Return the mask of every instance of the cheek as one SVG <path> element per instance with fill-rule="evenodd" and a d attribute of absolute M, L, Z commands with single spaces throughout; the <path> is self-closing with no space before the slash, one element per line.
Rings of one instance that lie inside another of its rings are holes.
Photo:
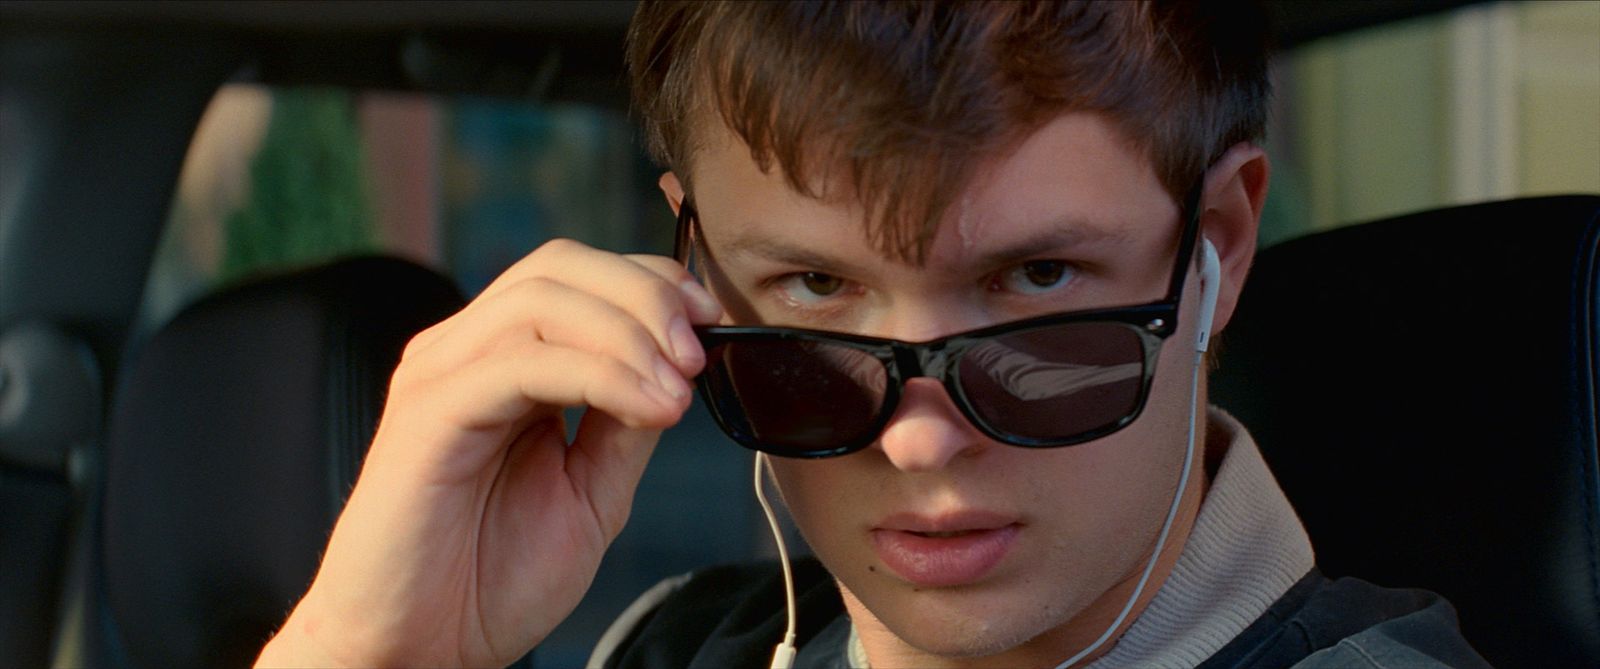
<path fill-rule="evenodd" d="M 1191 325 L 1183 328 L 1169 339 L 1160 356 L 1147 403 L 1141 416 L 1123 432 L 1145 446 L 1143 455 L 1149 467 L 1160 473 L 1159 479 L 1175 487 L 1184 454 L 1190 418 L 1190 394 L 1195 372 L 1192 339 L 1192 318 Z M 1201 419 L 1203 423 L 1204 413 L 1201 407 Z"/>
<path fill-rule="evenodd" d="M 896 496 L 890 492 L 891 482 L 884 479 L 880 468 L 873 467 L 868 451 L 836 458 L 813 460 L 772 460 L 774 478 L 781 490 L 784 503 L 797 529 L 813 553 L 836 575 L 856 571 L 849 566 L 872 564 L 875 560 L 869 530 L 887 510 L 896 510 Z"/>
<path fill-rule="evenodd" d="M 833 460 L 802 461 L 773 458 L 771 462 L 773 476 L 784 504 L 803 535 L 814 547 L 820 543 L 827 543 L 829 531 L 844 527 L 849 520 L 845 515 L 852 499 L 859 501 L 858 492 Z"/>
<path fill-rule="evenodd" d="M 1105 546 L 1129 539 L 1140 540 L 1152 517 L 1165 510 L 1177 478 L 1181 451 L 1175 457 L 1170 446 L 1172 432 L 1141 420 L 1116 434 L 1072 453 L 1072 457 L 1036 462 L 1034 466 L 1013 478 L 1013 489 L 1032 493 L 1026 503 L 1062 541 L 1081 544 L 1073 551 L 1082 550 L 1083 540 Z M 1060 510 L 1052 515 L 1047 509 Z"/>
<path fill-rule="evenodd" d="M 1162 353 L 1148 402 L 1137 421 L 1111 436 L 1060 454 L 1037 459 L 1037 465 L 1017 477 L 1018 488 L 1032 491 L 1036 508 L 1045 505 L 1072 510 L 1057 517 L 1062 537 L 1092 537 L 1110 544 L 1123 544 L 1116 552 L 1132 551 L 1154 537 L 1172 501 L 1183 465 L 1189 417 L 1189 391 L 1193 369 L 1180 346 L 1170 346 Z M 1204 461 L 1197 449 L 1195 463 Z"/>
<path fill-rule="evenodd" d="M 1173 500 L 1183 467 L 1190 417 L 1190 390 L 1194 372 L 1192 347 L 1186 343 L 1189 329 L 1174 335 L 1162 352 L 1148 400 L 1140 417 L 1131 425 L 1106 439 L 1107 448 L 1097 454 L 1103 461 L 1101 471 L 1115 474 L 1085 483 L 1096 486 L 1105 497 L 1098 503 L 1104 512 L 1103 518 L 1114 518 L 1141 530 L 1133 534 L 1140 539 L 1127 547 L 1139 546 L 1146 538 L 1152 541 Z M 1197 443 L 1192 467 L 1203 462 L 1202 443 Z M 1199 434 L 1205 434 L 1202 421 Z M 1103 532 L 1115 529 L 1100 527 Z"/>
<path fill-rule="evenodd" d="M 1134 426 L 1149 430 L 1156 430 L 1167 436 L 1168 441 L 1176 440 L 1176 447 L 1181 451 L 1186 433 L 1189 415 L 1189 397 L 1193 376 L 1193 354 L 1189 347 L 1168 346 L 1161 358 L 1144 414 Z M 1181 336 L 1187 332 L 1175 336 Z"/>

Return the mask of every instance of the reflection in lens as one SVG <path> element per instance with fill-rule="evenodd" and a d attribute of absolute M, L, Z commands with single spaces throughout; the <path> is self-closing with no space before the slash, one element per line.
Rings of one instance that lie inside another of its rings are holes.
<path fill-rule="evenodd" d="M 882 363 L 874 357 L 859 350 L 840 346 L 822 345 L 808 343 L 804 346 L 821 360 L 824 366 L 839 374 L 847 377 L 869 397 L 882 398 L 887 384 L 887 377 Z"/>
<path fill-rule="evenodd" d="M 1143 388 L 1144 360 L 1142 340 L 1133 327 L 1117 323 L 1076 323 L 1005 335 L 977 344 L 963 355 L 960 364 L 961 389 L 973 409 L 992 427 L 1010 434 L 1039 440 L 1064 440 L 1113 425 L 1135 412 Z"/>
<path fill-rule="evenodd" d="M 774 452 L 829 449 L 863 438 L 863 432 L 873 426 L 888 381 L 883 365 L 872 355 L 852 348 L 806 341 L 775 340 L 771 341 L 742 341 L 723 344 L 710 351 L 707 378 L 710 392 L 720 414 L 733 430 L 775 447 Z"/>
<path fill-rule="evenodd" d="M 979 345 L 967 353 L 1001 387 L 1017 399 L 1029 401 L 1065 396 L 1095 386 L 1118 382 L 1139 376 L 1142 372 L 1142 365 L 1137 362 L 1108 366 L 1100 366 L 1043 360 L 1027 353 L 1013 349 L 1002 342 L 990 341 Z"/>

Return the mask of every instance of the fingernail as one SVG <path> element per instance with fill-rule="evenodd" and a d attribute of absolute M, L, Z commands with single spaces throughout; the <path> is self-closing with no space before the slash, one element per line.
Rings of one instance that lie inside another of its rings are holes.
<path fill-rule="evenodd" d="M 655 365 L 655 371 L 660 388 L 666 392 L 673 400 L 681 400 L 688 395 L 688 386 L 680 373 L 671 365 L 664 360 L 657 358 Z"/>
<path fill-rule="evenodd" d="M 680 366 L 693 368 L 699 365 L 703 360 L 704 355 L 700 344 L 691 327 L 683 317 L 679 316 L 672 319 L 668 327 L 668 339 L 675 358 Z"/>
<path fill-rule="evenodd" d="M 694 302 L 694 307 L 699 315 L 709 318 L 721 312 L 721 307 L 705 288 L 696 281 L 688 280 L 680 284 L 680 289 L 688 299 Z"/>

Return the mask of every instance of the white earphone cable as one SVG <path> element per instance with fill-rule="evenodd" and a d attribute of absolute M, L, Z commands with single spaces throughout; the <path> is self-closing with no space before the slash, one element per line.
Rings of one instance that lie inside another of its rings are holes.
<path fill-rule="evenodd" d="M 1124 622 L 1144 590 L 1167 540 L 1185 492 L 1192 467 L 1196 441 L 1197 401 L 1200 366 L 1204 359 L 1204 353 L 1197 353 L 1190 395 L 1190 414 L 1185 459 L 1179 482 L 1155 546 L 1136 587 L 1119 614 L 1096 641 L 1057 666 L 1056 669 L 1066 669 L 1089 655 L 1105 643 Z"/>
<path fill-rule="evenodd" d="M 764 480 L 763 471 L 766 466 L 766 454 L 758 452 L 755 457 L 754 472 L 754 487 L 756 495 L 768 522 L 777 546 L 785 584 L 787 608 L 787 627 L 783 642 L 775 647 L 770 669 L 790 669 L 797 651 L 795 647 L 797 617 L 794 585 L 792 572 L 784 538 L 775 514 L 764 492 Z"/>

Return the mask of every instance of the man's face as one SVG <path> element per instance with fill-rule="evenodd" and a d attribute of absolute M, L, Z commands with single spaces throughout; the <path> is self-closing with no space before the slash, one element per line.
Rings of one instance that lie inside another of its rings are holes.
<path fill-rule="evenodd" d="M 884 629 L 915 649 L 941 655 L 974 656 L 1062 643 L 1079 614 L 1090 608 L 1119 608 L 1150 553 L 1172 497 L 1183 459 L 1192 369 L 1193 318 L 1186 318 L 1163 348 L 1148 404 L 1138 421 L 1109 437 L 1069 448 L 1025 449 L 993 442 L 967 423 L 936 379 L 910 379 L 895 414 L 876 444 L 858 453 L 821 460 L 771 459 L 776 479 L 800 531 L 840 584 L 852 616 L 865 635 Z M 1121 141 L 1110 124 L 1094 114 L 1068 114 L 1042 128 L 1011 151 L 985 163 L 943 220 L 922 267 L 890 259 L 866 239 L 864 211 L 854 202 L 824 202 L 794 193 L 779 173 L 762 173 L 744 145 L 725 132 L 696 153 L 694 182 L 703 238 L 715 263 L 711 286 L 736 324 L 790 325 L 917 341 L 1045 313 L 1152 302 L 1164 296 L 1178 240 L 1180 212 L 1144 158 Z M 1184 304 L 1190 314 L 1198 287 L 1191 276 Z"/>

